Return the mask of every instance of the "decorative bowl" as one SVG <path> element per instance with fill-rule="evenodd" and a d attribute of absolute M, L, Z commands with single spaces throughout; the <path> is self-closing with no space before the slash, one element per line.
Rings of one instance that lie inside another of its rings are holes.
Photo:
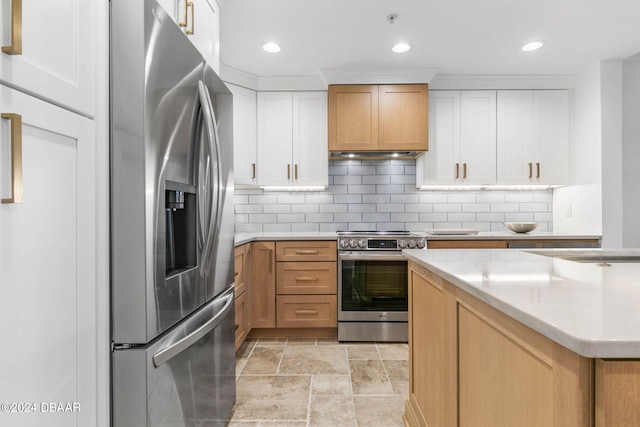
<path fill-rule="evenodd" d="M 526 233 L 531 231 L 537 228 L 538 223 L 532 222 L 505 222 L 504 225 L 510 230 L 517 233 Z"/>

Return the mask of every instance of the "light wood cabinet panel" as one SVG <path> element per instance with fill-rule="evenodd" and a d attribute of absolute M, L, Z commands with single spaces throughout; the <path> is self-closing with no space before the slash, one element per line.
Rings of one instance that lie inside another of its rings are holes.
<path fill-rule="evenodd" d="M 242 344 L 246 338 L 249 332 L 246 321 L 247 317 L 247 312 L 248 308 L 246 304 L 246 293 L 242 293 L 242 294 L 236 297 L 234 301 L 235 305 L 235 346 L 236 352 Z"/>
<path fill-rule="evenodd" d="M 235 292 L 236 296 L 237 296 L 245 292 L 246 288 L 246 284 L 245 267 L 247 261 L 246 258 L 246 245 L 242 245 L 234 248 L 234 278 Z"/>
<path fill-rule="evenodd" d="M 253 242 L 251 248 L 251 284 L 250 288 L 251 310 L 251 324 L 252 328 L 274 328 L 276 324 L 275 289 L 275 242 Z"/>
<path fill-rule="evenodd" d="M 337 295 L 279 295 L 277 298 L 277 328 L 307 328 L 330 327 L 337 327 Z"/>
<path fill-rule="evenodd" d="M 328 91 L 328 123 L 329 151 L 369 151 L 378 147 L 378 85 L 330 85 Z"/>
<path fill-rule="evenodd" d="M 428 94 L 427 85 L 381 85 L 379 89 L 379 149 L 387 151 L 411 151 L 415 150 L 424 151 L 428 149 Z"/>
<path fill-rule="evenodd" d="M 640 425 L 640 388 L 640 360 L 607 360 L 597 359 L 596 364 L 596 427 L 634 427 Z"/>
<path fill-rule="evenodd" d="M 425 151 L 428 147 L 428 85 L 424 84 L 410 85 L 329 85 L 329 151 Z"/>
<path fill-rule="evenodd" d="M 593 424 L 592 397 L 593 361 L 576 354 L 523 325 L 468 294 L 422 267 L 410 262 L 410 391 L 405 418 L 409 426 L 427 425 L 450 426 L 587 426 Z"/>
<path fill-rule="evenodd" d="M 337 262 L 277 262 L 277 294 L 309 294 L 313 295 L 324 294 L 331 294 L 335 295 L 337 292 Z"/>
<path fill-rule="evenodd" d="M 276 255 L 277 261 L 337 261 L 337 252 L 336 241 L 280 241 L 276 243 Z"/>
<path fill-rule="evenodd" d="M 427 240 L 427 248 L 430 249 L 504 249 L 508 247 L 507 241 L 497 240 L 432 240 Z"/>

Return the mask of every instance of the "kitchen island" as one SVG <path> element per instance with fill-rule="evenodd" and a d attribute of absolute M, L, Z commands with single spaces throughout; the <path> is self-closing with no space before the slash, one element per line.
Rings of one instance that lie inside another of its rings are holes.
<path fill-rule="evenodd" d="M 404 419 L 408 425 L 467 426 L 545 425 L 568 426 L 640 426 L 640 264 L 617 253 L 591 251 L 550 250 L 529 252 L 510 250 L 450 250 L 408 250 L 403 252 L 410 262 L 409 292 L 410 391 Z M 640 251 L 624 251 L 626 255 L 640 256 Z"/>

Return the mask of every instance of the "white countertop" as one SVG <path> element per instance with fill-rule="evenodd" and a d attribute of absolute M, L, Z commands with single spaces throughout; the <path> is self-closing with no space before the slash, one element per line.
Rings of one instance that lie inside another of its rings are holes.
<path fill-rule="evenodd" d="M 432 240 L 509 240 L 564 239 L 601 239 L 600 235 L 585 235 L 549 232 L 516 233 L 508 231 L 502 232 L 480 232 L 475 235 L 430 235 L 424 232 L 414 233 Z M 253 233 L 236 233 L 235 238 L 235 245 L 238 246 L 253 241 L 301 240 L 334 240 L 338 238 L 336 232 L 257 232 Z"/>
<path fill-rule="evenodd" d="M 404 255 L 474 296 L 556 342 L 583 356 L 593 358 L 640 358 L 640 263 L 612 263 L 606 268 L 593 263 L 583 263 L 510 249 L 494 250 L 447 250 L 404 250 Z M 573 251 L 565 249 L 539 252 L 565 254 Z M 625 250 L 624 253 L 640 255 L 640 250 Z"/>

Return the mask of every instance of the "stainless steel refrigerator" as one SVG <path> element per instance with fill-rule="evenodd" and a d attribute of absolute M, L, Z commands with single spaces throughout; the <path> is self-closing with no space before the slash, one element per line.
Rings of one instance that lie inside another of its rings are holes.
<path fill-rule="evenodd" d="M 114 426 L 224 426 L 235 402 L 235 342 L 233 253 L 232 94 L 158 3 L 151 1 L 111 0 L 111 275 L 112 375 L 112 417 Z"/>

